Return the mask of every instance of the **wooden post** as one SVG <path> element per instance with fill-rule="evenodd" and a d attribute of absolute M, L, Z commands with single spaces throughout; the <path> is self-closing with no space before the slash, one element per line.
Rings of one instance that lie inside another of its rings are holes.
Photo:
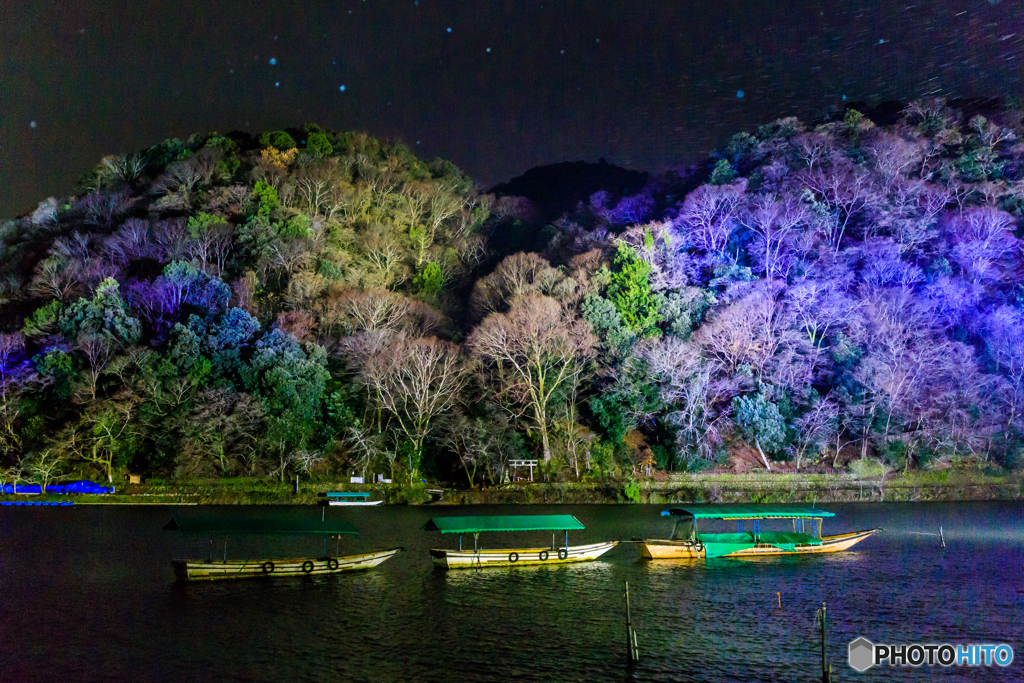
<path fill-rule="evenodd" d="M 939 532 L 941 548 L 945 549 L 946 545 L 944 539 L 943 530 L 941 526 L 940 525 Z"/>
<path fill-rule="evenodd" d="M 629 661 L 631 664 L 639 661 L 639 654 L 637 641 L 635 631 L 632 626 L 629 596 L 629 587 L 628 582 L 625 582 L 626 616 L 627 644 Z"/>
<path fill-rule="evenodd" d="M 822 683 L 831 683 L 831 668 L 827 661 L 826 646 L 826 604 L 823 600 L 819 614 L 821 625 L 821 658 L 822 672 L 821 679 Z"/>

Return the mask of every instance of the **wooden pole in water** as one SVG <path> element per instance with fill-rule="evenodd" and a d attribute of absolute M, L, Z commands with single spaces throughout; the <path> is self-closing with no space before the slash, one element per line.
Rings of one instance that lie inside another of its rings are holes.
<path fill-rule="evenodd" d="M 639 657 L 638 646 L 635 632 L 632 626 L 629 596 L 628 580 L 625 585 L 626 612 L 627 610 L 626 620 L 628 657 L 630 663 L 635 663 L 639 661 Z"/>
<path fill-rule="evenodd" d="M 826 647 L 826 603 L 822 600 L 822 605 L 819 613 L 821 625 L 821 656 L 822 672 L 821 679 L 822 683 L 831 683 L 831 670 L 830 666 L 827 662 Z"/>

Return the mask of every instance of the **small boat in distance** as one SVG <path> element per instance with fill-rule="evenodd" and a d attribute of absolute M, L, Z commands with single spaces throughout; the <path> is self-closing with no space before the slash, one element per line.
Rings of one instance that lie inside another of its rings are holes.
<path fill-rule="evenodd" d="M 584 525 L 571 515 L 521 515 L 517 516 L 490 516 L 434 517 L 422 528 L 427 531 L 439 531 L 443 534 L 459 534 L 459 550 L 430 549 L 430 554 L 435 565 L 446 569 L 555 564 L 564 564 L 594 560 L 617 545 L 616 541 L 577 546 L 568 546 L 568 531 L 584 529 Z M 478 544 L 479 533 L 492 532 L 531 531 L 564 531 L 564 544 L 560 547 L 556 546 L 554 532 L 550 548 L 542 547 L 494 549 L 481 549 Z M 474 539 L 474 550 L 462 550 L 462 534 L 472 534 Z"/>
<path fill-rule="evenodd" d="M 783 508 L 756 506 L 740 506 L 671 508 L 662 512 L 661 516 L 672 516 L 676 519 L 670 539 L 640 540 L 640 551 L 642 556 L 649 559 L 706 559 L 720 557 L 737 557 L 842 552 L 882 529 L 878 528 L 829 536 L 821 536 L 822 522 L 825 517 L 833 517 L 834 513 L 815 508 Z M 737 521 L 737 533 L 698 533 L 697 519 L 712 519 Z M 793 523 L 793 531 L 761 531 L 761 519 L 790 519 Z M 808 519 L 810 523 L 810 533 L 805 532 Z M 743 522 L 748 522 L 746 530 Z"/>
<path fill-rule="evenodd" d="M 372 506 L 381 504 L 384 500 L 369 500 L 370 493 L 365 492 L 325 492 L 327 506 Z"/>
<path fill-rule="evenodd" d="M 339 539 L 343 535 L 354 535 L 359 532 L 348 523 L 340 520 L 306 520 L 235 518 L 224 516 L 173 519 L 164 526 L 163 530 L 198 535 L 225 535 L 224 560 L 203 559 L 171 560 L 177 580 L 184 581 L 314 575 L 331 574 L 372 568 L 397 554 L 401 548 L 347 556 L 328 556 L 326 550 L 329 535 Z M 324 555 L 319 557 L 277 558 L 248 558 L 244 560 L 227 560 L 227 535 L 260 535 L 324 535 Z"/>

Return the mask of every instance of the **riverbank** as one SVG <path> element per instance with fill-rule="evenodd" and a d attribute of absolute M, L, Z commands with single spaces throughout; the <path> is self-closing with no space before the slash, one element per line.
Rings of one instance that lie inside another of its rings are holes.
<path fill-rule="evenodd" d="M 881 477 L 859 478 L 851 474 L 755 473 L 671 474 L 664 480 L 624 481 L 550 483 L 540 482 L 519 482 L 498 487 L 475 489 L 445 489 L 439 500 L 422 485 L 411 487 L 394 484 L 360 485 L 335 482 L 301 482 L 296 493 L 294 483 L 241 478 L 235 479 L 171 482 L 156 481 L 143 484 L 117 486 L 114 494 L 68 496 L 49 494 L 34 496 L 0 496 L 0 500 L 26 501 L 71 500 L 78 504 L 127 505 L 166 504 L 229 505 L 312 505 L 322 502 L 324 492 L 345 490 L 369 492 L 372 500 L 382 500 L 387 504 L 567 504 L 635 502 L 657 504 L 712 503 L 752 503 L 775 504 L 818 502 L 910 502 L 996 500 L 1024 499 L 1024 478 L 1018 473 L 990 474 L 974 466 L 928 472 L 918 471 Z"/>

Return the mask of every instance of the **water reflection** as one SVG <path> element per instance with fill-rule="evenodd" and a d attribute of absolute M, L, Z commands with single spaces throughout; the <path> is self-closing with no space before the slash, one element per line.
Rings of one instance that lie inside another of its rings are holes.
<path fill-rule="evenodd" d="M 879 526 L 900 530 L 868 538 L 852 552 L 796 556 L 647 561 L 628 543 L 589 563 L 443 571 L 434 567 L 427 552 L 439 539 L 419 530 L 434 510 L 411 507 L 345 512 L 362 533 L 341 543 L 342 554 L 402 545 L 407 551 L 365 573 L 280 579 L 174 584 L 169 559 L 187 554 L 176 537 L 159 531 L 173 511 L 156 509 L 77 509 L 62 516 L 0 512 L 0 642 L 4 642 L 1 681 L 57 681 L 73 670 L 77 680 L 179 681 L 197 679 L 253 681 L 309 680 L 406 681 L 625 681 L 811 680 L 820 659 L 813 614 L 825 599 L 830 613 L 829 655 L 841 681 L 852 678 L 845 666 L 845 644 L 860 635 L 893 641 L 1024 642 L 1021 532 L 1024 506 L 1016 502 L 937 506 L 875 505 L 827 506 L 838 515 L 830 523 L 832 533 Z M 662 522 L 657 506 L 547 506 L 539 512 L 573 513 L 588 527 L 572 540 L 578 544 L 649 534 Z M 623 583 L 627 581 L 642 660 L 631 674 L 625 666 Z M 247 552 L 322 553 L 322 541 L 307 538 L 292 545 L 228 543 L 229 558 Z M 1015 680 L 1017 671 L 941 670 L 941 680 Z M 869 670 L 858 681 L 926 680 L 937 672 Z M 902 532 L 936 528 L 944 524 L 948 547 L 943 552 L 931 538 Z M 472 514 L 522 514 L 523 508 L 489 506 Z M 301 515 L 310 511 L 283 508 L 280 514 Z"/>
<path fill-rule="evenodd" d="M 485 567 L 449 570 L 435 567 L 434 571 L 443 576 L 446 583 L 453 585 L 476 585 L 517 580 L 517 575 L 556 574 L 564 578 L 594 578 L 602 574 L 606 575 L 613 570 L 613 566 L 609 561 L 594 561 L 560 565 L 526 565 L 511 567 Z"/>

